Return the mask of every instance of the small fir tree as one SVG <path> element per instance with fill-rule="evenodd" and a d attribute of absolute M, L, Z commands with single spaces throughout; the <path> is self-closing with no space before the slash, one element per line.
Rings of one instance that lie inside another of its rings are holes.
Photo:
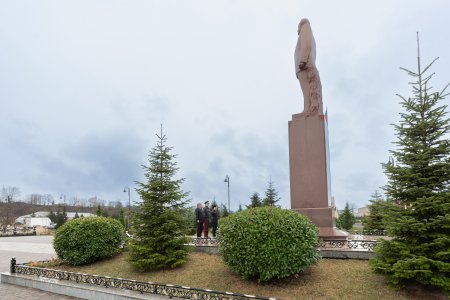
<path fill-rule="evenodd" d="M 262 201 L 262 200 L 257 192 L 255 192 L 250 198 L 251 202 L 250 205 L 245 206 L 248 208 L 252 208 L 259 207 L 263 206 Z"/>
<path fill-rule="evenodd" d="M 58 211 L 56 215 L 56 222 L 55 229 L 56 229 L 63 225 L 67 220 L 67 215 L 65 207 L 63 207 L 62 212 Z"/>
<path fill-rule="evenodd" d="M 158 140 L 157 145 L 149 152 L 148 166 L 143 166 L 147 182 L 137 182 L 138 188 L 136 189 L 142 201 L 137 204 L 136 212 L 132 212 L 132 239 L 130 239 L 128 260 L 133 266 L 143 270 L 147 270 L 168 267 L 174 268 L 185 263 L 188 252 L 185 233 L 187 229 L 181 210 L 185 206 L 188 193 L 181 191 L 181 185 L 184 179 L 174 179 L 178 169 L 175 159 L 176 155 L 171 154 L 172 147 L 166 147 L 166 137 L 162 132 L 161 126 L 161 133 L 157 136 Z"/>
<path fill-rule="evenodd" d="M 385 230 L 385 216 L 391 202 L 384 200 L 381 194 L 376 191 L 371 196 L 371 201 L 370 199 L 371 204 L 369 206 L 369 214 L 362 219 L 362 223 L 364 227 L 364 230 Z"/>
<path fill-rule="evenodd" d="M 339 214 L 339 215 L 336 226 L 341 229 L 349 230 L 352 228 L 356 221 L 356 219 L 350 207 L 348 202 L 347 201 L 343 212 Z"/>
<path fill-rule="evenodd" d="M 56 224 L 57 220 L 57 216 L 51 209 L 48 216 L 48 217 L 51 221 L 51 222 Z"/>
<path fill-rule="evenodd" d="M 280 197 L 278 197 L 278 193 L 275 188 L 274 185 L 274 181 L 273 183 L 270 177 L 268 188 L 267 186 L 267 188 L 265 192 L 265 197 L 263 201 L 263 206 L 277 206 L 276 204 L 280 199 Z"/>
<path fill-rule="evenodd" d="M 238 209 L 239 212 L 243 210 L 242 206 L 240 203 Z"/>
<path fill-rule="evenodd" d="M 99 216 L 103 216 L 104 213 L 101 206 L 99 205 L 97 206 L 96 215 Z"/>
<path fill-rule="evenodd" d="M 396 150 L 391 151 L 395 161 L 382 165 L 388 178 L 388 183 L 385 188 L 387 196 L 396 204 L 387 214 L 387 231 L 394 239 L 382 241 L 376 249 L 375 257 L 369 262 L 375 272 L 386 275 L 392 284 L 398 286 L 414 283 L 438 287 L 450 294 L 450 193 L 449 189 L 450 177 L 450 143 L 448 136 L 450 125 L 447 116 L 447 106 L 439 103 L 446 97 L 445 91 L 448 85 L 440 92 L 432 92 L 429 82 L 433 75 L 428 72 L 435 60 L 423 69 L 420 62 L 419 41 L 418 44 L 417 72 L 404 69 L 413 79 L 413 97 L 407 98 L 400 96 L 404 112 L 400 113 L 400 124 L 394 126 L 397 135 Z"/>
<path fill-rule="evenodd" d="M 226 217 L 231 214 L 230 213 L 230 212 L 227 207 L 227 206 L 222 203 L 221 202 L 220 209 L 222 213 L 221 214 L 222 217 Z"/>
<path fill-rule="evenodd" d="M 124 210 L 125 209 L 121 208 L 119 214 L 118 219 L 120 222 L 124 227 L 125 228 L 127 227 L 125 213 L 124 214 Z"/>
<path fill-rule="evenodd" d="M 212 202 L 210 207 L 213 208 L 211 207 L 218 206 L 217 201 L 216 203 L 215 197 Z M 194 209 L 195 211 L 195 208 Z"/>
<path fill-rule="evenodd" d="M 79 216 L 77 212 L 76 212 L 74 216 L 74 219 L 79 218 Z"/>

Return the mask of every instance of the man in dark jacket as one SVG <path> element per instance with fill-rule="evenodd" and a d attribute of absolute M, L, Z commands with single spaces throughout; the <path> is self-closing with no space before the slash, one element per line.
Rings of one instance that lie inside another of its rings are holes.
<path fill-rule="evenodd" d="M 203 227 L 204 233 L 204 237 L 206 238 L 208 237 L 209 225 L 210 216 L 209 201 L 206 201 L 204 202 L 205 206 L 203 210 L 204 214 L 204 229 Z"/>
<path fill-rule="evenodd" d="M 211 220 L 212 234 L 215 239 L 216 235 L 216 234 L 218 222 L 219 214 L 217 205 L 213 204 L 211 214 Z"/>
<path fill-rule="evenodd" d="M 201 203 L 198 203 L 195 212 L 197 228 L 197 238 L 200 238 L 202 232 L 204 220 L 204 215 Z"/>

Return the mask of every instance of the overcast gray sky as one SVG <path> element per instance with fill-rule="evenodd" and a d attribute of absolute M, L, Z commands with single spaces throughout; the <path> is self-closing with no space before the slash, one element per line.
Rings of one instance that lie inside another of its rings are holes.
<path fill-rule="evenodd" d="M 281 204 L 290 208 L 287 124 L 293 114 L 303 110 L 302 93 L 294 73 L 293 54 L 297 38 L 297 24 L 303 16 L 309 18 L 317 43 L 317 65 L 321 76 L 324 106 L 328 107 L 331 158 L 332 191 L 339 209 L 348 201 L 362 207 L 367 203 L 370 195 L 387 181 L 379 163 L 387 161 L 394 137 L 393 127 L 388 124 L 397 122 L 400 109 L 396 93 L 409 96 L 408 76 L 399 67 L 415 68 L 416 58 L 416 31 L 420 31 L 422 59 L 427 62 L 438 56 L 434 86 L 440 88 L 450 80 L 450 1 L 440 1 L 161 1 L 0 1 L 0 185 L 20 187 L 23 196 L 33 193 L 87 197 L 97 196 L 107 200 L 127 199 L 123 186 L 135 187 L 134 180 L 143 180 L 142 164 L 146 163 L 149 149 L 154 146 L 161 122 L 180 167 L 179 177 L 186 177 L 184 188 L 195 202 L 212 198 L 225 203 L 227 195 L 225 175 L 230 175 L 232 210 L 240 203 L 248 204 L 252 192 L 263 193 L 271 176 L 282 199 Z"/>

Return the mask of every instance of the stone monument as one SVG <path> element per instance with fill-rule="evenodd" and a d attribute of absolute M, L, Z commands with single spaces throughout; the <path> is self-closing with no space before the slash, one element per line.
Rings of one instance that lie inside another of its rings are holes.
<path fill-rule="evenodd" d="M 323 114 L 322 91 L 319 73 L 315 65 L 316 53 L 316 45 L 308 19 L 302 19 L 299 24 L 297 45 L 294 54 L 296 75 L 299 80 L 304 100 L 304 112 L 292 115 L 292 119 L 289 123 L 289 143 L 290 177 L 291 209 L 296 211 L 308 217 L 319 229 L 321 238 L 336 239 L 347 239 L 347 233 L 338 230 L 335 226 L 331 204 L 330 177 L 327 117 Z"/>

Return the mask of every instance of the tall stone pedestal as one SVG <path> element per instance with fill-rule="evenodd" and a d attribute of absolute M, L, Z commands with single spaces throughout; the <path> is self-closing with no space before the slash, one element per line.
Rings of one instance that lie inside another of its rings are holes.
<path fill-rule="evenodd" d="M 289 145 L 291 209 L 296 211 L 308 217 L 319 229 L 321 238 L 332 239 L 347 239 L 347 233 L 341 231 L 335 227 L 335 223 L 330 206 L 331 199 L 328 142 L 328 135 L 327 124 L 324 115 L 305 117 L 301 114 L 293 115 L 292 121 L 289 121 Z"/>

